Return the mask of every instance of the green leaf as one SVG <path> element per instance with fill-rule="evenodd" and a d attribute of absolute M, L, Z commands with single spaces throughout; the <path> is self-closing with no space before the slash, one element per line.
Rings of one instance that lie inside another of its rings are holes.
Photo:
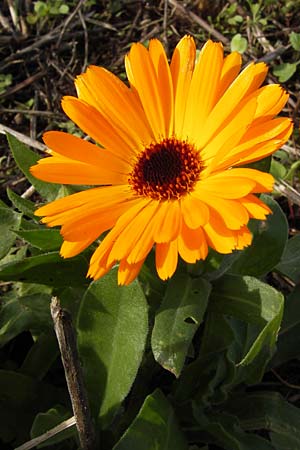
<path fill-rule="evenodd" d="M 43 434 L 58 425 L 72 416 L 71 412 L 61 405 L 57 405 L 53 407 L 46 412 L 37 414 L 32 425 L 30 434 L 32 439 L 37 437 Z M 41 448 L 56 444 L 76 435 L 76 428 L 73 426 L 57 434 L 43 443 L 39 444 L 38 448 Z"/>
<path fill-rule="evenodd" d="M 85 379 L 94 415 L 98 416 L 103 428 L 109 425 L 121 403 L 129 391 L 134 381 L 143 355 L 148 329 L 148 309 L 144 294 L 139 284 L 135 281 L 128 286 L 117 286 L 117 267 L 103 278 L 91 284 L 82 301 L 78 316 L 78 341 L 79 351 L 85 374 Z"/>
<path fill-rule="evenodd" d="M 43 333 L 35 339 L 34 343 L 27 354 L 19 370 L 19 371 L 25 375 L 28 375 L 36 379 L 41 380 L 45 377 L 50 368 L 59 355 L 59 351 L 56 337 L 54 332 L 49 329 L 47 333 Z M 31 326 L 30 321 L 29 323 L 29 329 Z M 49 303 L 48 305 L 48 311 L 49 309 Z"/>
<path fill-rule="evenodd" d="M 51 295 L 41 293 L 39 294 L 35 294 L 19 297 L 9 300 L 3 300 L 0 312 L 0 345 L 1 347 L 23 331 L 30 329 L 42 331 L 46 328 L 52 328 L 52 323 L 49 306 L 50 305 Z"/>
<path fill-rule="evenodd" d="M 193 279 L 187 274 L 181 274 L 177 274 L 169 281 L 165 296 L 159 309 L 156 314 L 151 343 L 154 356 L 158 363 L 178 377 L 183 367 L 187 354 L 190 345 L 194 335 L 203 319 L 211 289 L 210 285 L 206 280 L 199 278 Z"/>
<path fill-rule="evenodd" d="M 242 54 L 243 53 L 247 50 L 248 44 L 247 39 L 243 37 L 242 36 L 240 33 L 236 33 L 231 40 L 230 47 L 231 45 L 231 52 L 237 51 L 238 52 Z"/>
<path fill-rule="evenodd" d="M 59 9 L 59 13 L 62 14 L 68 14 L 69 12 L 69 6 L 67 4 L 63 4 L 61 5 L 60 5 Z"/>
<path fill-rule="evenodd" d="M 300 448 L 300 431 L 299 427 L 300 419 L 300 410 L 283 399 L 279 393 L 275 392 L 259 392 L 259 393 L 236 395 L 226 406 L 226 410 L 238 416 L 242 427 L 246 430 L 269 430 L 281 435 L 281 440 L 285 440 L 289 446 L 290 439 L 290 435 L 292 438 L 292 442 L 298 442 L 292 449 Z M 287 446 L 279 450 L 286 450 Z"/>
<path fill-rule="evenodd" d="M 4 281 L 20 281 L 26 283 L 35 283 L 44 284 L 52 286 L 60 286 L 64 287 L 68 285 L 84 285 L 88 284 L 88 280 L 85 277 L 88 267 L 87 262 L 83 255 L 68 259 L 61 258 L 58 252 L 51 252 L 45 254 L 29 257 L 19 261 L 16 261 L 0 266 L 0 278 Z"/>
<path fill-rule="evenodd" d="M 271 441 L 276 450 L 283 450 L 281 449 L 288 450 L 294 450 L 298 448 L 299 448 L 299 439 L 298 439 L 292 435 L 280 434 L 281 433 L 271 432 L 270 435 Z"/>
<path fill-rule="evenodd" d="M 277 346 L 277 350 L 271 362 L 271 365 L 276 367 L 290 360 L 290 359 L 299 358 L 300 354 L 300 286 L 298 285 L 290 295 L 286 298 L 283 318 L 278 338 Z"/>
<path fill-rule="evenodd" d="M 197 359 L 185 367 L 175 387 L 175 398 L 180 404 L 189 400 L 195 400 L 202 405 L 209 405 L 213 403 L 226 400 L 226 393 L 232 382 L 235 375 L 235 363 L 227 358 L 226 352 L 234 339 L 234 335 L 231 327 L 227 319 L 221 314 L 215 313 L 208 311 L 206 317 L 204 331 L 201 340 L 201 347 L 199 355 Z"/>
<path fill-rule="evenodd" d="M 167 450 L 187 450 L 187 444 L 184 436 L 178 425 L 172 407 L 162 393 L 158 389 L 155 392 L 147 397 L 138 415 L 119 441 L 113 448 L 113 450 L 158 450 L 162 449 Z"/>
<path fill-rule="evenodd" d="M 24 230 L 18 230 L 17 235 L 33 246 L 45 251 L 57 250 L 61 245 L 63 241 L 62 237 L 58 229 L 54 229 L 40 228 L 42 229 Z"/>
<path fill-rule="evenodd" d="M 37 220 L 37 218 L 34 214 L 35 204 L 29 200 L 21 197 L 14 192 L 10 189 L 8 187 L 7 192 L 8 197 L 16 208 L 27 216 L 36 220 Z"/>
<path fill-rule="evenodd" d="M 32 423 L 35 416 L 39 411 L 49 409 L 54 403 L 65 402 L 67 399 L 62 390 L 56 388 L 51 385 L 36 380 L 32 378 L 16 372 L 8 370 L 0 370 L 0 415 L 1 419 L 0 424 L 0 438 L 5 442 L 13 442 L 14 447 L 22 444 L 27 441 Z"/>
<path fill-rule="evenodd" d="M 295 73 L 297 69 L 297 64 L 295 63 L 285 63 L 277 65 L 273 69 L 273 74 L 277 77 L 278 77 L 279 82 L 284 82 L 290 79 Z"/>
<path fill-rule="evenodd" d="M 216 445 L 225 450 L 274 450 L 270 442 L 257 435 L 244 432 L 240 425 L 238 418 L 224 412 L 220 413 L 210 413 L 205 416 L 200 413 L 199 421 L 200 429 L 209 434 L 208 436 L 204 435 L 205 441 Z"/>
<path fill-rule="evenodd" d="M 289 39 L 292 46 L 296 51 L 300 51 L 300 33 L 292 32 L 291 32 L 289 36 Z"/>
<path fill-rule="evenodd" d="M 280 261 L 277 265 L 275 269 L 292 280 L 295 283 L 299 283 L 300 279 L 300 235 L 296 235 L 288 240 L 286 244 L 285 248 Z"/>
<path fill-rule="evenodd" d="M 278 161 L 274 159 L 272 159 L 271 163 L 270 172 L 277 180 L 285 178 L 285 176 L 287 172 L 285 166 Z"/>
<path fill-rule="evenodd" d="M 260 330 L 256 338 L 239 364 L 250 364 L 266 344 L 272 350 L 275 344 L 280 325 L 283 312 L 283 297 L 281 293 L 277 291 L 272 287 L 252 277 L 240 277 L 231 275 L 227 275 L 217 281 L 214 285 L 209 304 L 209 310 L 214 311 L 231 316 L 250 324 L 258 325 Z"/>
<path fill-rule="evenodd" d="M 60 187 L 61 186 L 57 184 L 44 182 L 39 180 L 32 175 L 29 170 L 32 165 L 35 165 L 40 158 L 38 154 L 29 149 L 27 146 L 20 142 L 13 136 L 8 134 L 7 136 L 8 142 L 14 158 L 18 166 L 25 176 L 41 195 L 43 197 L 49 201 L 53 200 L 57 197 Z"/>
<path fill-rule="evenodd" d="M 21 214 L 15 212 L 8 208 L 0 208 L 0 259 L 7 255 L 15 241 L 16 237 L 15 233 L 12 231 L 18 229 L 20 225 L 21 221 Z"/>
<path fill-rule="evenodd" d="M 288 235 L 288 225 L 287 220 L 278 203 L 269 196 L 263 195 L 260 199 L 271 208 L 273 214 L 269 214 L 266 221 L 252 221 L 250 228 L 253 234 L 253 240 L 251 245 L 240 253 L 239 257 L 233 264 L 229 271 L 233 273 L 244 275 L 262 276 L 272 270 L 280 260 L 286 244 Z"/>

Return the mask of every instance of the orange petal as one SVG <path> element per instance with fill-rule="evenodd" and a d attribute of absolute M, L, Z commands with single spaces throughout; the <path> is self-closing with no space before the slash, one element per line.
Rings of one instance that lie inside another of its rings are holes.
<path fill-rule="evenodd" d="M 117 131 L 105 117 L 97 110 L 92 106 L 74 97 L 67 96 L 62 99 L 62 107 L 64 111 L 71 120 L 78 125 L 81 129 L 98 143 L 127 162 L 130 162 L 130 156 L 135 156 L 135 143 L 131 136 L 119 130 Z"/>
<path fill-rule="evenodd" d="M 166 243 L 156 244 L 156 266 L 157 272 L 159 276 L 163 281 L 171 277 L 174 273 L 176 269 L 178 260 L 178 255 L 177 240 Z"/>
<path fill-rule="evenodd" d="M 93 236 L 88 239 L 77 242 L 72 242 L 64 241 L 61 247 L 60 251 L 60 255 L 64 258 L 68 258 L 73 257 L 77 255 L 87 248 L 94 240 Z"/>
<path fill-rule="evenodd" d="M 182 259 L 188 263 L 194 263 L 198 260 L 206 258 L 208 252 L 208 248 L 205 235 L 201 226 L 197 229 L 190 229 L 183 223 L 182 227 L 181 232 L 178 238 L 178 251 Z"/>
<path fill-rule="evenodd" d="M 203 227 L 206 237 L 206 239 L 210 247 L 214 249 L 218 252 L 224 254 L 232 253 L 235 248 L 236 242 L 235 235 L 235 231 L 229 229 L 225 227 L 224 223 L 219 215 L 211 213 L 210 221 Z"/>
<path fill-rule="evenodd" d="M 117 130 L 121 129 L 125 133 L 129 133 L 135 142 L 137 149 L 141 147 L 142 143 L 149 144 L 153 138 L 148 122 L 141 104 L 136 102 L 134 93 L 117 77 L 110 72 L 101 67 L 89 66 L 86 73 L 79 76 L 75 81 L 78 97 L 98 110 L 114 127 Z"/>
<path fill-rule="evenodd" d="M 220 130 L 236 116 L 241 108 L 243 108 L 244 104 L 248 102 L 247 98 L 245 98 L 247 93 L 252 92 L 254 84 L 256 86 L 259 75 L 260 64 L 255 65 L 251 64 L 245 68 L 233 82 L 225 92 L 211 112 L 207 120 L 204 125 L 202 136 L 198 138 L 197 145 L 201 148 Z"/>
<path fill-rule="evenodd" d="M 175 134 L 179 139 L 182 135 L 182 129 L 185 113 L 189 89 L 194 67 L 196 55 L 196 48 L 194 40 L 191 36 L 186 36 L 181 39 L 174 50 L 170 66 L 173 83 L 175 103 L 174 124 L 174 130 Z"/>
<path fill-rule="evenodd" d="M 73 209 L 82 208 L 89 211 L 96 206 L 105 209 L 112 205 L 124 202 L 131 198 L 130 192 L 126 186 L 108 186 L 106 187 L 101 187 L 90 189 L 76 193 L 70 195 L 56 200 L 35 210 L 35 215 L 40 216 L 46 216 L 48 217 L 55 216 L 61 213 L 64 214 L 74 214 L 74 211 L 70 211 Z"/>
<path fill-rule="evenodd" d="M 133 264 L 129 264 L 124 258 L 120 263 L 118 271 L 118 284 L 121 285 L 127 285 L 131 283 L 138 275 L 144 262 L 144 259 L 138 262 Z"/>
<path fill-rule="evenodd" d="M 289 118 L 278 118 L 249 128 L 239 143 L 220 158 L 216 167 L 216 170 L 220 170 L 238 164 L 245 164 L 262 158 L 272 153 L 283 145 L 289 137 L 293 129 L 293 126 Z"/>
<path fill-rule="evenodd" d="M 175 201 L 166 201 L 161 203 L 158 210 L 156 214 L 155 222 L 153 228 L 153 238 L 156 243 L 164 243 L 173 240 L 177 237 L 180 232 L 181 222 L 181 211 L 179 203 L 176 199 Z"/>
<path fill-rule="evenodd" d="M 198 61 L 194 70 L 189 90 L 184 121 L 184 126 L 182 130 L 182 137 L 194 142 L 202 132 L 202 128 L 209 114 L 216 103 L 220 77 L 223 63 L 223 48 L 221 43 L 215 43 L 209 40 L 201 50 Z"/>
<path fill-rule="evenodd" d="M 219 87 L 218 92 L 218 99 L 222 96 L 226 90 L 235 79 L 240 71 L 242 62 L 241 54 L 237 52 L 231 52 L 224 60 L 221 74 Z"/>
<path fill-rule="evenodd" d="M 272 211 L 266 204 L 265 204 L 254 195 L 250 194 L 249 195 L 242 199 L 240 199 L 240 201 L 244 207 L 248 210 L 250 217 L 253 218 L 261 220 L 265 220 L 267 215 L 273 212 Z"/>
<path fill-rule="evenodd" d="M 255 124 L 259 123 L 263 121 L 269 120 L 276 116 L 283 108 L 288 100 L 289 96 L 280 85 L 275 84 L 271 85 L 264 86 L 254 93 L 253 96 L 255 96 L 257 100 L 257 109 L 254 117 L 255 121 Z"/>
<path fill-rule="evenodd" d="M 112 229 L 105 237 L 99 246 L 91 257 L 90 266 L 88 274 L 93 278 L 98 277 L 99 271 L 103 269 L 106 270 L 107 267 L 112 267 L 115 261 L 108 262 L 110 255 L 111 250 L 116 240 L 123 230 L 130 223 L 134 222 L 135 218 L 139 213 L 151 200 L 147 199 L 138 198 L 136 203 L 125 212 L 118 220 L 115 225 Z"/>
<path fill-rule="evenodd" d="M 143 234 L 144 230 L 147 225 L 153 218 L 159 206 L 158 202 L 154 201 L 148 202 L 143 209 L 141 209 L 135 217 L 133 222 L 128 223 L 126 227 L 124 227 L 115 241 L 112 247 L 108 261 L 108 263 L 114 260 L 118 260 L 127 259 L 128 256 L 140 239 Z M 140 261 L 140 260 L 145 258 L 145 256 L 136 255 L 136 261 Z"/>
<path fill-rule="evenodd" d="M 173 136 L 174 128 L 174 103 L 173 86 L 170 69 L 166 55 L 163 47 L 160 41 L 156 39 L 151 39 L 149 46 L 149 52 L 157 77 L 157 81 L 159 93 L 160 98 L 164 117 L 165 129 L 165 137 Z"/>
<path fill-rule="evenodd" d="M 132 44 L 129 54 L 126 55 L 125 62 L 126 71 L 129 79 L 138 93 L 149 123 L 151 127 L 154 137 L 158 140 L 165 136 L 165 131 L 166 127 L 163 108 L 160 97 L 157 77 L 153 63 L 148 51 L 141 43 Z"/>
<path fill-rule="evenodd" d="M 127 184 L 128 175 L 124 173 L 122 174 L 110 170 L 104 166 L 101 167 L 94 165 L 87 164 L 65 158 L 58 158 L 54 156 L 39 160 L 37 165 L 31 167 L 30 171 L 35 177 L 45 181 L 64 184 L 83 185 L 106 185 L 104 184 L 116 185 Z"/>
<path fill-rule="evenodd" d="M 249 216 L 247 211 L 244 207 L 239 201 L 226 199 L 221 198 L 210 194 L 206 198 L 206 202 L 222 219 L 226 227 L 232 230 L 239 230 L 243 225 L 247 224 L 249 220 Z"/>
<path fill-rule="evenodd" d="M 197 229 L 201 226 L 208 222 L 209 218 L 209 210 L 205 204 L 196 197 L 192 194 L 184 196 L 181 200 L 181 208 L 183 219 L 188 228 Z"/>
<path fill-rule="evenodd" d="M 236 233 L 236 248 L 237 250 L 241 250 L 250 245 L 251 245 L 252 241 L 252 235 L 248 228 L 245 226 L 244 226 L 237 232 Z"/>
<path fill-rule="evenodd" d="M 220 163 L 226 156 L 230 152 L 232 148 L 238 144 L 252 122 L 256 107 L 256 103 L 255 99 L 251 99 L 250 101 L 244 104 L 244 105 L 234 118 L 222 129 L 219 132 L 203 149 L 200 153 L 203 161 L 206 166 L 202 174 L 205 177 L 219 166 Z"/>

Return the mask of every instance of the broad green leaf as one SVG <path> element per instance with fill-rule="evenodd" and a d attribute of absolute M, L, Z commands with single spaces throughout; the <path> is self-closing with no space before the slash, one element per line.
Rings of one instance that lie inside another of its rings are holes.
<path fill-rule="evenodd" d="M 51 295 L 40 293 L 42 294 L 34 294 L 13 299 L 7 300 L 4 299 L 1 306 L 0 315 L 0 345 L 1 347 L 23 331 L 31 329 L 40 332 L 46 328 L 51 329 L 52 323 L 49 306 L 50 305 Z"/>
<path fill-rule="evenodd" d="M 119 441 L 112 450 L 187 450 L 188 448 L 184 435 L 179 427 L 173 410 L 169 402 L 159 390 L 155 390 L 153 394 L 149 395 L 146 399 L 138 415 Z"/>
<path fill-rule="evenodd" d="M 219 278 L 226 273 L 229 272 L 232 266 L 236 260 L 240 257 L 240 253 L 236 252 L 226 255 L 220 254 L 215 251 L 210 249 L 209 253 L 205 261 L 200 261 L 195 264 L 202 264 L 203 270 L 203 275 L 207 280 L 211 281 L 215 280 Z"/>
<path fill-rule="evenodd" d="M 292 46 L 296 51 L 300 51 L 300 33 L 292 32 L 291 32 L 289 36 L 289 39 Z"/>
<path fill-rule="evenodd" d="M 272 366 L 278 366 L 291 359 L 300 357 L 300 285 L 298 285 L 290 295 L 286 298 L 282 323 L 281 326 L 278 337 L 276 352 L 271 362 Z"/>
<path fill-rule="evenodd" d="M 299 448 L 299 439 L 293 435 L 291 434 L 282 434 L 275 432 L 271 432 L 270 435 L 271 440 L 273 447 L 277 450 L 283 450 L 281 449 L 288 450 L 294 450 Z"/>
<path fill-rule="evenodd" d="M 230 46 L 231 48 L 231 52 L 232 52 L 236 51 L 242 54 L 243 53 L 247 50 L 248 44 L 247 39 L 243 37 L 242 36 L 240 33 L 236 33 L 231 40 Z"/>
<path fill-rule="evenodd" d="M 300 430 L 299 426 L 300 420 L 300 409 L 289 403 L 277 392 L 259 392 L 259 393 L 236 395 L 226 406 L 226 410 L 238 416 L 242 427 L 246 430 L 268 430 L 279 434 L 289 443 L 289 436 L 292 436 L 293 440 L 298 442 L 294 449 L 300 448 Z M 284 447 L 280 450 L 284 450 L 290 447 Z"/>
<path fill-rule="evenodd" d="M 72 416 L 71 412 L 61 405 L 57 405 L 45 412 L 37 414 L 32 425 L 30 434 L 32 439 L 37 437 L 48 431 L 58 425 Z M 75 426 L 74 426 L 67 429 L 56 435 L 44 442 L 39 445 L 39 448 L 48 447 L 49 445 L 53 445 L 63 441 L 77 434 Z"/>
<path fill-rule="evenodd" d="M 10 189 L 8 187 L 7 192 L 8 197 L 16 208 L 27 216 L 31 218 L 35 218 L 36 221 L 38 219 L 37 218 L 34 214 L 35 204 L 29 200 L 21 197 Z"/>
<path fill-rule="evenodd" d="M 17 281 L 44 284 L 54 286 L 71 286 L 88 284 L 88 281 L 85 277 L 88 266 L 86 259 L 82 255 L 68 259 L 61 258 L 58 252 L 51 252 L 36 256 L 28 257 L 20 261 L 13 262 L 0 266 L 0 279 L 4 281 Z"/>
<path fill-rule="evenodd" d="M 232 265 L 229 272 L 244 275 L 262 276 L 272 270 L 280 260 L 286 244 L 288 235 L 288 224 L 285 216 L 277 202 L 267 195 L 262 195 L 260 199 L 271 208 L 272 212 L 268 217 L 266 221 L 252 221 L 250 228 L 253 234 L 253 240 L 251 245 L 240 253 L 239 257 Z"/>
<path fill-rule="evenodd" d="M 94 415 L 99 417 L 102 428 L 107 427 L 111 422 L 117 410 L 129 391 L 134 381 L 143 355 L 148 329 L 148 309 L 144 294 L 137 280 L 127 286 L 117 286 L 117 269 L 115 268 L 101 279 L 92 283 L 86 292 L 80 307 L 77 326 L 79 351 L 85 374 L 85 379 Z"/>
<path fill-rule="evenodd" d="M 278 65 L 273 68 L 273 74 L 277 77 L 278 77 L 279 82 L 285 82 L 289 80 L 295 73 L 297 69 L 297 64 L 295 63 L 283 63 Z"/>
<path fill-rule="evenodd" d="M 31 150 L 24 144 L 19 141 L 12 135 L 7 135 L 8 142 L 14 158 L 18 166 L 25 176 L 41 195 L 41 196 L 50 201 L 55 199 L 57 197 L 60 187 L 61 186 L 57 184 L 44 182 L 34 177 L 30 172 L 30 167 L 36 163 L 40 159 L 39 155 Z"/>
<path fill-rule="evenodd" d="M 180 404 L 189 400 L 195 400 L 202 405 L 217 401 L 225 401 L 227 388 L 232 384 L 235 373 L 235 364 L 227 357 L 226 352 L 234 339 L 234 334 L 228 320 L 222 314 L 214 313 L 208 311 L 205 322 L 204 332 L 201 341 L 201 346 L 200 353 L 197 359 L 185 367 L 175 387 L 175 398 Z"/>
<path fill-rule="evenodd" d="M 209 283 L 205 280 L 200 278 L 193 279 L 187 274 L 181 274 L 179 273 L 170 280 L 163 300 L 160 309 L 157 311 L 151 340 L 152 350 L 155 358 L 158 363 L 178 377 L 184 364 L 188 350 L 194 335 L 202 321 L 206 308 L 211 288 Z"/>
<path fill-rule="evenodd" d="M 245 432 L 241 427 L 238 418 L 224 412 L 220 413 L 208 413 L 205 417 L 201 411 L 199 419 L 199 427 L 205 434 L 203 437 L 205 441 L 216 445 L 225 450 L 274 450 L 270 442 L 259 436 Z"/>
<path fill-rule="evenodd" d="M 285 248 L 280 261 L 277 265 L 275 269 L 289 278 L 295 283 L 299 283 L 300 279 L 300 235 L 296 235 L 287 241 Z"/>
<path fill-rule="evenodd" d="M 247 353 L 240 362 L 241 365 L 251 363 L 266 344 L 271 349 L 274 347 L 279 329 L 283 312 L 283 298 L 282 294 L 270 286 L 262 282 L 255 278 L 246 276 L 242 277 L 231 275 L 225 275 L 224 277 L 216 281 L 213 287 L 209 304 L 209 310 L 214 311 L 231 316 L 250 324 L 258 325 L 260 328 L 259 332 L 249 349 Z"/>
<path fill-rule="evenodd" d="M 39 228 L 41 229 L 23 230 L 18 230 L 17 235 L 33 246 L 45 251 L 55 250 L 59 249 L 63 241 L 62 237 L 60 234 L 59 230 L 55 229 Z"/>
<path fill-rule="evenodd" d="M 50 368 L 59 355 L 59 351 L 56 337 L 54 331 L 49 329 L 47 333 L 43 333 L 36 338 L 34 343 L 27 354 L 19 370 L 20 373 L 31 376 L 36 379 L 41 380 L 45 377 Z M 29 324 L 29 330 L 30 328 L 30 322 Z M 49 304 L 48 307 L 49 310 Z"/>
<path fill-rule="evenodd" d="M 1 419 L 0 424 L 0 438 L 4 442 L 13 442 L 14 447 L 22 444 L 28 440 L 30 429 L 35 416 L 40 411 L 45 411 L 54 404 L 59 402 L 64 403 L 68 399 L 61 389 L 58 389 L 51 385 L 36 380 L 28 376 L 9 370 L 0 370 L 0 415 Z"/>
<path fill-rule="evenodd" d="M 17 213 L 13 211 L 9 208 L 0 208 L 0 259 L 7 255 L 9 251 L 14 243 L 16 236 L 13 230 L 18 230 L 21 222 L 21 214 Z"/>

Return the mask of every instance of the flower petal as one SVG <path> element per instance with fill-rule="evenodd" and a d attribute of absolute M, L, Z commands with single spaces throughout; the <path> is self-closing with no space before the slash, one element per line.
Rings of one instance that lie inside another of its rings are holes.
<path fill-rule="evenodd" d="M 267 216 L 267 215 L 272 213 L 272 210 L 264 203 L 260 200 L 255 195 L 249 194 L 249 195 L 242 199 L 240 199 L 241 204 L 248 210 L 249 214 L 250 217 L 253 218 L 261 220 L 265 220 Z"/>
<path fill-rule="evenodd" d="M 175 200 L 170 202 L 161 202 L 160 205 L 158 212 L 157 210 L 156 219 L 153 228 L 153 238 L 156 243 L 163 243 L 168 242 L 175 239 L 178 235 L 180 231 L 181 223 L 181 212 L 179 202 Z"/>
<path fill-rule="evenodd" d="M 148 51 L 142 44 L 136 43 L 138 44 L 133 44 L 128 55 L 126 55 L 125 64 L 127 75 L 134 87 L 137 91 L 153 133 L 154 137 L 158 140 L 165 136 L 165 131 L 166 127 L 163 108 L 159 93 L 158 82 L 157 77 L 153 63 Z"/>
<path fill-rule="evenodd" d="M 125 133 L 120 130 L 117 132 L 108 120 L 97 110 L 92 106 L 74 97 L 67 96 L 62 99 L 62 108 L 69 118 L 75 123 L 86 133 L 105 148 L 109 150 L 127 162 L 130 162 L 130 156 L 135 156 L 135 143 L 131 136 Z"/>
<path fill-rule="evenodd" d="M 220 80 L 218 92 L 218 98 L 220 98 L 228 88 L 237 76 L 240 71 L 242 62 L 242 58 L 240 53 L 235 51 L 231 53 L 227 56 L 224 59 Z"/>
<path fill-rule="evenodd" d="M 138 262 L 133 264 L 129 264 L 126 260 L 123 259 L 120 263 L 118 271 L 118 284 L 121 285 L 127 285 L 129 284 L 137 277 L 144 262 L 144 259 Z"/>
<path fill-rule="evenodd" d="M 173 86 L 170 69 L 166 55 L 163 47 L 160 41 L 156 39 L 151 39 L 149 46 L 149 52 L 157 77 L 157 82 L 159 94 L 160 99 L 164 118 L 165 128 L 165 137 L 173 136 L 174 130 L 174 103 Z"/>
<path fill-rule="evenodd" d="M 218 102 L 211 112 L 203 127 L 203 132 L 201 138 L 197 139 L 197 144 L 201 149 L 208 141 L 234 118 L 244 106 L 244 104 L 248 102 L 247 95 L 251 93 L 254 87 L 257 88 L 258 84 L 262 77 L 262 73 L 265 75 L 267 71 L 266 66 L 260 63 L 255 65 L 251 64 L 246 67 L 232 83 Z"/>
<path fill-rule="evenodd" d="M 223 62 L 223 48 L 221 43 L 215 43 L 209 40 L 201 50 L 198 61 L 194 70 L 189 90 L 184 121 L 184 125 L 182 131 L 182 136 L 193 143 L 202 132 L 202 128 L 213 107 L 215 106 Z"/>
<path fill-rule="evenodd" d="M 135 142 L 137 148 L 142 148 L 142 144 L 149 144 L 153 138 L 146 116 L 141 104 L 137 102 L 134 93 L 117 77 L 108 71 L 101 67 L 89 66 L 86 73 L 79 76 L 75 81 L 78 97 L 98 110 L 113 126 L 117 132 L 122 129 L 124 133 L 129 134 Z"/>
<path fill-rule="evenodd" d="M 122 232 L 128 224 L 133 223 L 135 218 L 139 213 L 150 201 L 149 199 L 145 198 L 138 198 L 134 205 L 127 210 L 124 214 L 122 214 L 114 226 L 111 230 L 105 237 L 99 246 L 91 257 L 90 266 L 88 274 L 91 278 L 99 277 L 99 273 L 103 270 L 105 271 L 108 267 L 111 267 L 115 264 L 116 260 L 111 261 L 110 253 L 115 242 L 118 237 Z M 110 262 L 107 262 L 109 258 Z"/>
<path fill-rule="evenodd" d="M 173 84 L 175 102 L 174 121 L 174 133 L 178 138 L 182 137 L 182 130 L 186 108 L 187 100 L 196 57 L 196 49 L 194 39 L 190 36 L 186 36 L 181 39 L 174 50 L 170 66 Z"/>
<path fill-rule="evenodd" d="M 109 258 L 108 259 L 108 264 L 112 261 L 117 260 L 127 259 L 128 255 L 135 247 L 140 238 L 143 233 L 146 226 L 152 219 L 156 212 L 159 206 L 158 202 L 154 201 L 149 201 L 138 213 L 135 217 L 133 222 L 128 223 L 123 229 L 118 236 L 112 246 Z M 135 261 L 139 261 L 145 258 L 145 256 L 140 257 L 138 254 Z"/>
<path fill-rule="evenodd" d="M 157 272 L 159 276 L 163 281 L 171 277 L 174 273 L 176 269 L 178 260 L 178 253 L 177 240 L 172 241 L 172 242 L 156 244 L 156 266 Z"/>
<path fill-rule="evenodd" d="M 226 227 L 227 227 L 231 230 L 239 230 L 243 225 L 247 224 L 249 220 L 249 216 L 247 211 L 243 205 L 239 201 L 235 200 L 231 200 L 218 197 L 210 194 L 204 200 L 210 208 L 214 209 L 217 214 L 221 217 Z"/>
<path fill-rule="evenodd" d="M 190 229 L 183 222 L 181 232 L 178 238 L 178 251 L 182 259 L 188 263 L 194 263 L 198 260 L 206 258 L 208 252 L 208 248 L 205 235 L 201 226 L 197 229 Z"/>
<path fill-rule="evenodd" d="M 181 200 L 181 207 L 183 219 L 188 228 L 193 229 L 197 229 L 201 226 L 205 225 L 209 219 L 209 210 L 205 204 L 199 198 L 195 197 L 192 192 L 192 194 L 184 196 Z"/>

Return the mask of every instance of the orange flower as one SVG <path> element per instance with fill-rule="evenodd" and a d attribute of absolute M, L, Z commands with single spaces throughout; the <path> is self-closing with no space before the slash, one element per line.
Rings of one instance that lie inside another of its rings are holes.
<path fill-rule="evenodd" d="M 177 266 L 178 253 L 188 264 L 207 257 L 208 247 L 225 254 L 249 245 L 252 238 L 247 226 L 250 218 L 265 219 L 270 210 L 254 194 L 272 191 L 273 177 L 257 170 L 240 167 L 271 154 L 286 142 L 292 131 L 291 121 L 285 117 L 274 118 L 281 110 L 289 97 L 279 85 L 261 86 L 267 74 L 265 63 L 249 64 L 240 74 L 241 58 L 235 51 L 224 58 L 221 44 L 208 41 L 201 50 L 197 63 L 194 39 L 186 35 L 178 44 L 169 63 L 161 43 L 157 39 L 150 40 L 149 49 L 138 43 L 133 44 L 125 62 L 130 88 L 104 68 L 92 66 L 75 80 L 78 97 L 63 97 L 62 106 L 66 114 L 101 147 L 63 132 L 46 132 L 43 139 L 50 150 L 51 157 L 40 160 L 31 170 L 36 177 L 49 182 L 98 186 L 57 200 L 38 209 L 36 213 L 50 227 L 60 225 L 64 241 L 61 250 L 62 257 L 72 257 L 86 248 L 104 232 L 110 229 L 92 256 L 88 275 L 97 280 L 119 262 L 118 283 L 127 285 L 137 276 L 148 254 L 155 245 L 157 273 L 164 280 L 172 276 Z"/>

